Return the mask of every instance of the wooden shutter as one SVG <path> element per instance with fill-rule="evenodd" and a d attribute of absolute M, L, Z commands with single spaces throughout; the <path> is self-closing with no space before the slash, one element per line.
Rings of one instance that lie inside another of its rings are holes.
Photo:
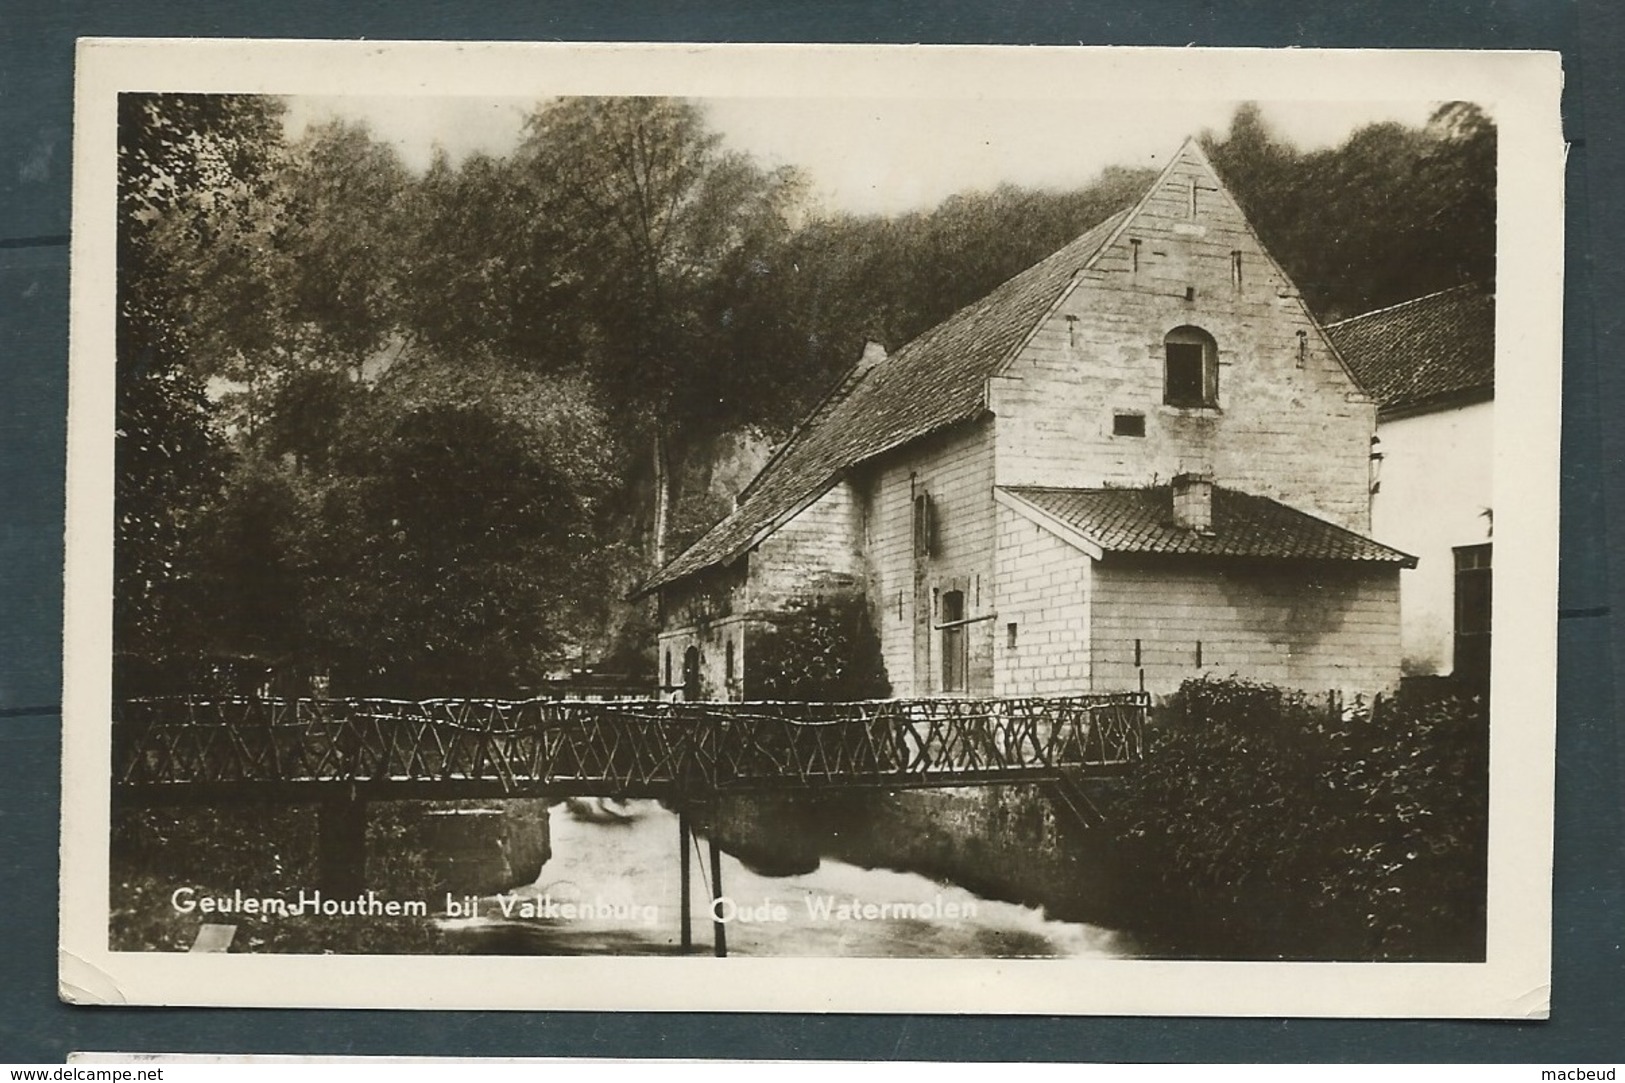
<path fill-rule="evenodd" d="M 929 557 L 933 555 L 936 547 L 936 528 L 934 506 L 930 494 L 920 492 L 914 499 L 913 529 L 914 549 L 916 557 Z"/>

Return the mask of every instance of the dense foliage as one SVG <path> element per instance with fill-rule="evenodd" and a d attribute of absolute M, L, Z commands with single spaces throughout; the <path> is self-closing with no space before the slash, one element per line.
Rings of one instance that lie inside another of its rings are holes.
<path fill-rule="evenodd" d="M 300 891 L 321 891 L 317 867 L 317 815 L 314 807 L 277 805 L 195 809 L 116 809 L 112 822 L 108 945 L 115 951 L 187 951 L 199 932 L 200 914 L 177 912 L 171 900 L 177 888 L 193 888 L 194 898 L 242 896 L 297 901 Z M 334 918 L 316 915 L 282 916 L 233 914 L 221 920 L 236 926 L 231 950 L 310 954 L 333 953 L 445 953 L 458 948 L 436 925 L 422 917 L 375 916 Z M 366 882 L 385 900 L 436 902 L 444 892 L 443 873 L 423 848 L 420 822 L 428 811 L 424 803 L 384 802 L 369 805 Z"/>
<path fill-rule="evenodd" d="M 1319 319 L 1332 322 L 1469 282 L 1494 282 L 1496 245 L 1496 128 L 1478 106 L 1458 102 L 1439 107 L 1423 130 L 1388 122 L 1360 128 L 1339 146 L 1304 153 L 1270 133 L 1255 105 L 1241 107 L 1224 138 L 1209 134 L 1204 141 L 1216 166 L 1274 258 L 1283 266 Z"/>
<path fill-rule="evenodd" d="M 1115 812 L 1129 897 L 1140 901 L 1133 921 L 1178 950 L 1246 957 L 1467 960 L 1483 958 L 1485 930 L 1488 731 L 1485 704 L 1449 687 L 1403 692 L 1391 701 L 1337 705 L 1243 680 L 1189 680 L 1162 713 L 1145 761 L 1128 782 Z"/>
<path fill-rule="evenodd" d="M 842 597 L 794 603 L 784 612 L 773 616 L 768 627 L 751 632 L 749 660 L 744 673 L 744 699 L 833 702 L 879 699 L 891 695 L 877 634 L 862 598 Z"/>
<path fill-rule="evenodd" d="M 820 213 L 794 170 L 770 170 L 725 147 L 699 104 L 669 99 L 578 98 L 539 104 L 512 155 L 436 161 L 416 174 L 362 126 L 337 120 L 286 138 L 280 101 L 252 96 L 131 94 L 120 97 L 116 642 L 125 691 L 192 690 L 226 672 L 276 673 L 296 692 L 324 673 L 334 693 L 520 695 L 566 657 L 653 668 L 648 612 L 620 600 L 646 572 L 727 509 L 731 497 L 694 466 L 742 431 L 779 439 L 871 339 L 892 350 L 1133 200 L 1152 174 L 1113 168 L 1079 191 L 998 190 L 958 194 L 933 210 L 882 218 Z M 1306 154 L 1274 137 L 1250 108 L 1207 145 L 1263 237 L 1322 317 L 1336 317 L 1493 273 L 1495 128 L 1472 105 L 1445 106 L 1426 129 L 1374 125 L 1337 147 Z"/>
<path fill-rule="evenodd" d="M 263 195 L 280 133 L 280 107 L 264 99 L 193 95 L 124 95 L 118 103 L 119 162 L 115 487 L 116 517 L 114 630 L 116 649 L 127 658 L 145 659 L 187 651 L 195 646 L 194 619 L 172 596 L 174 586 L 185 578 L 189 523 L 221 486 L 228 459 L 224 436 L 204 389 L 204 375 L 188 361 L 209 347 L 218 328 L 193 309 L 208 279 L 209 254 L 231 244 L 249 204 Z"/>

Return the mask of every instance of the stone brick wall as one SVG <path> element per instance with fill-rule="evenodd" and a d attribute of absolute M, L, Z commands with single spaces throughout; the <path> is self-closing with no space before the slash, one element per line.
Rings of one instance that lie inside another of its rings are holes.
<path fill-rule="evenodd" d="M 1199 155 L 1188 151 L 1115 243 L 1041 327 L 1004 374 L 991 380 L 990 403 L 998 418 L 998 484 L 1082 487 L 1163 483 L 1181 472 L 1212 474 L 1215 483 L 1274 498 L 1365 534 L 1369 528 L 1368 463 L 1375 408 L 1353 383 L 1283 275 L 1259 246 L 1245 220 Z M 1215 338 L 1218 366 L 1216 407 L 1179 407 L 1164 404 L 1165 334 L 1181 326 L 1197 326 Z M 1143 416 L 1144 436 L 1114 435 L 1114 414 Z M 1191 183 L 1196 184 L 1196 217 L 1189 216 Z"/>
<path fill-rule="evenodd" d="M 699 652 L 700 700 L 738 701 L 742 698 L 744 665 L 747 657 L 751 632 L 761 624 L 744 614 L 672 628 L 660 633 L 658 641 L 660 698 L 670 701 L 683 700 L 683 670 L 685 654 L 691 646 Z M 727 659 L 730 646 L 734 652 L 733 674 L 729 676 Z"/>
<path fill-rule="evenodd" d="M 736 612 L 745 580 L 746 566 L 741 561 L 729 566 L 716 566 L 661 588 L 660 594 L 662 626 L 669 630 L 723 619 Z"/>
<path fill-rule="evenodd" d="M 728 568 L 712 569 L 666 588 L 663 594 L 665 617 L 658 645 L 662 698 L 682 699 L 683 660 L 690 646 L 699 651 L 700 697 L 707 700 L 739 700 L 742 696 L 752 630 L 761 627 L 760 614 L 783 612 L 795 599 L 809 599 L 862 590 L 865 567 L 860 547 L 862 535 L 862 506 L 850 484 L 841 481 L 778 529 L 742 561 Z M 734 665 L 727 664 L 731 648 Z M 668 658 L 671 678 L 667 680 Z"/>
<path fill-rule="evenodd" d="M 790 599 L 849 592 L 861 588 L 865 568 L 862 552 L 863 510 L 851 484 L 842 480 L 772 534 L 750 556 L 750 566 L 737 609 L 743 612 L 781 611 Z"/>
<path fill-rule="evenodd" d="M 1391 688 L 1399 678 L 1398 568 L 1391 566 L 1370 569 L 1211 562 L 1205 564 L 1145 558 L 1109 558 L 1095 566 L 1092 601 L 1093 678 L 1096 690 L 1135 689 L 1142 668 L 1148 692 L 1170 694 L 1185 679 L 1205 674 L 1221 677 L 1232 675 L 1310 691 L 1338 690 L 1368 695 Z M 1135 640 L 1139 641 L 1140 667 L 1135 666 Z"/>
<path fill-rule="evenodd" d="M 889 457 L 865 479 L 864 496 L 870 603 L 894 696 L 904 697 L 935 694 L 942 691 L 941 637 L 933 627 L 944 591 L 963 591 L 966 618 L 986 617 L 994 612 L 992 580 L 994 533 L 992 430 L 985 421 L 922 441 Z M 968 660 L 968 693 L 990 693 L 994 684 L 993 621 L 983 620 L 965 625 Z M 935 541 L 931 555 L 916 559 L 914 547 L 914 497 L 923 493 L 931 498 L 935 523 Z"/>
<path fill-rule="evenodd" d="M 995 693 L 1002 696 L 1080 692 L 1091 689 L 1090 613 L 1091 559 L 1084 553 L 1008 507 L 997 508 L 998 540 L 996 567 L 997 618 L 994 631 L 995 659 Z"/>

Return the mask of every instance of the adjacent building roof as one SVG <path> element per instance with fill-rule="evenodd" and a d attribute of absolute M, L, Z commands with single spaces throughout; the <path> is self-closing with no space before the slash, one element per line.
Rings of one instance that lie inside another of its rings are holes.
<path fill-rule="evenodd" d="M 1427 411 L 1494 395 L 1494 292 L 1481 284 L 1469 284 L 1348 319 L 1324 328 L 1357 380 L 1377 402 L 1382 415 Z"/>
<path fill-rule="evenodd" d="M 1044 525 L 1077 535 L 1103 553 L 1127 553 L 1190 556 L 1385 563 L 1415 567 L 1416 558 L 1271 499 L 1215 485 L 1212 494 L 1211 533 L 1197 533 L 1175 522 L 1171 485 L 1153 487 L 1096 489 L 1007 487 L 999 490 L 1025 504 L 1035 515 L 1017 505 L 1011 505 Z"/>
<path fill-rule="evenodd" d="M 877 364 L 855 367 L 812 413 L 742 495 L 737 509 L 641 587 L 643 593 L 733 558 L 752 547 L 825 492 L 849 468 L 926 435 L 982 415 L 987 381 L 1016 350 L 1080 272 L 1089 266 L 1130 212 L 1126 209 L 1101 222 L 1058 251 L 957 312 Z"/>

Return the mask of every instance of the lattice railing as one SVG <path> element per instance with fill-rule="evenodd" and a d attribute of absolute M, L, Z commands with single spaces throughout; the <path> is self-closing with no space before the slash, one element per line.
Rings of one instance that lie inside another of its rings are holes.
<path fill-rule="evenodd" d="M 708 792 L 875 786 L 940 786 L 1030 780 L 1118 768 L 1139 759 L 1148 698 L 1142 693 L 1058 697 L 898 700 L 845 703 L 712 703 L 435 700 L 422 702 L 382 700 L 149 699 L 120 703 L 113 724 L 114 785 L 151 799 L 166 791 L 347 785 L 375 793 L 540 794 L 702 795 Z"/>

